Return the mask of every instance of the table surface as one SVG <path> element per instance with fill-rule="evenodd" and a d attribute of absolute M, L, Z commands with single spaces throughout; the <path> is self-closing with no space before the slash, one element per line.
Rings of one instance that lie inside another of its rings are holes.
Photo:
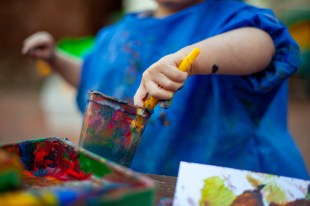
<path fill-rule="evenodd" d="M 157 175 L 147 174 L 146 176 L 150 177 L 155 183 L 156 185 L 155 199 L 155 203 L 156 205 L 159 204 L 161 199 L 164 198 L 173 198 L 175 190 L 177 178 L 176 177 L 168 176 Z"/>

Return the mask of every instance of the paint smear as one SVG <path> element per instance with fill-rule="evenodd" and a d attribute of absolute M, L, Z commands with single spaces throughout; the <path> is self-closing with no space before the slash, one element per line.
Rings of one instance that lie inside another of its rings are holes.
<path fill-rule="evenodd" d="M 285 191 L 277 184 L 277 180 L 274 176 L 270 175 L 265 175 L 263 179 L 261 180 L 258 179 L 250 175 L 247 175 L 246 177 L 250 184 L 255 188 L 259 187 L 259 185 L 264 185 L 264 187 L 262 187 L 262 191 L 264 194 L 265 199 L 268 203 L 272 203 L 270 202 L 281 204 L 287 202 L 287 199 Z"/>
<path fill-rule="evenodd" d="M 273 183 L 269 183 L 264 189 L 264 193 L 265 192 L 267 193 L 265 197 L 266 201 L 269 203 L 273 202 L 276 203 L 283 203 L 287 202 L 287 198 L 285 192 L 275 183 L 277 182 L 271 182 Z"/>
<path fill-rule="evenodd" d="M 211 177 L 204 180 L 204 185 L 202 189 L 201 190 L 201 197 L 199 203 L 200 206 L 230 206 L 233 201 L 234 201 L 235 197 L 234 193 L 227 187 L 225 185 L 225 180 L 218 176 L 213 176 L 215 177 Z"/>
<path fill-rule="evenodd" d="M 34 152 L 34 158 L 32 172 L 33 176 L 43 176 L 46 178 L 51 177 L 63 181 L 78 180 L 82 180 L 89 179 L 90 174 L 86 174 L 85 172 L 80 170 L 79 161 L 77 157 L 77 152 L 73 150 L 67 150 L 69 149 L 60 145 L 63 143 L 57 141 L 53 142 L 48 141 L 37 144 L 36 149 Z"/>
<path fill-rule="evenodd" d="M 259 190 L 246 190 L 248 191 L 244 191 L 240 196 L 239 194 L 231 205 L 232 206 L 264 206 L 264 205 L 263 201 L 262 196 Z"/>
<path fill-rule="evenodd" d="M 18 188 L 20 188 L 22 181 L 22 173 L 24 169 L 23 168 L 22 162 L 20 160 L 17 155 L 8 152 L 0 149 L 0 192 L 17 189 Z"/>

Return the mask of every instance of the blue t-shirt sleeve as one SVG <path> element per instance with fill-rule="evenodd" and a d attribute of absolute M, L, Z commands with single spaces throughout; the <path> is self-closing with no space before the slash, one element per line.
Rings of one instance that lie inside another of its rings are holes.
<path fill-rule="evenodd" d="M 268 92 L 277 87 L 286 79 L 296 71 L 298 67 L 299 61 L 299 48 L 295 41 L 291 37 L 288 30 L 275 16 L 271 10 L 265 9 L 259 9 L 252 7 L 251 8 L 243 11 L 239 13 L 227 24 L 222 28 L 222 32 L 224 32 L 243 27 L 253 27 L 261 29 L 265 31 L 270 35 L 273 40 L 276 50 L 275 54 L 271 62 L 267 68 L 261 71 L 251 75 L 241 76 L 242 81 L 238 82 L 243 84 L 242 86 L 249 90 L 263 93 Z"/>

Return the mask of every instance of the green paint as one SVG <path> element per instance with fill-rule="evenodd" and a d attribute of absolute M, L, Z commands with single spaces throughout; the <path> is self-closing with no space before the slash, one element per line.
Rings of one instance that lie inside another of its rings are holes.
<path fill-rule="evenodd" d="M 86 153 L 79 151 L 79 158 L 80 166 L 81 170 L 82 170 L 87 173 L 91 173 L 96 176 L 98 177 L 102 177 L 107 174 L 111 173 L 111 169 L 105 164 L 104 164 L 98 160 L 88 157 Z M 104 160 L 102 157 L 101 159 L 104 161 Z"/>
<path fill-rule="evenodd" d="M 10 169 L 8 169 L 4 171 L 1 171 L 0 178 L 0 192 L 8 191 L 11 190 L 19 188 L 21 185 L 21 180 L 22 178 L 19 172 L 14 170 L 16 169 L 14 168 Z"/>
<path fill-rule="evenodd" d="M 236 197 L 234 193 L 228 188 L 225 186 L 225 182 L 221 177 L 217 176 L 213 176 L 204 180 L 204 185 L 202 189 L 201 190 L 201 197 L 199 203 L 200 206 L 206 206 L 204 205 L 213 206 L 230 206 Z"/>

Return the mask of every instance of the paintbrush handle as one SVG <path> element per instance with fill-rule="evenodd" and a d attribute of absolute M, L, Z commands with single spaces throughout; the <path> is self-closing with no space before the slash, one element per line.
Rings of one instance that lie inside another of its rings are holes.
<path fill-rule="evenodd" d="M 178 67 L 178 69 L 184 72 L 186 72 L 191 65 L 199 54 L 200 54 L 200 49 L 198 48 L 194 48 L 190 53 L 189 55 L 188 55 L 183 59 Z M 151 96 L 144 102 L 144 106 L 146 109 L 153 110 L 160 100 Z"/>
<path fill-rule="evenodd" d="M 52 72 L 52 70 L 50 66 L 46 61 L 42 60 L 38 60 L 37 59 L 36 64 L 37 71 L 40 76 L 45 77 L 51 74 Z"/>

